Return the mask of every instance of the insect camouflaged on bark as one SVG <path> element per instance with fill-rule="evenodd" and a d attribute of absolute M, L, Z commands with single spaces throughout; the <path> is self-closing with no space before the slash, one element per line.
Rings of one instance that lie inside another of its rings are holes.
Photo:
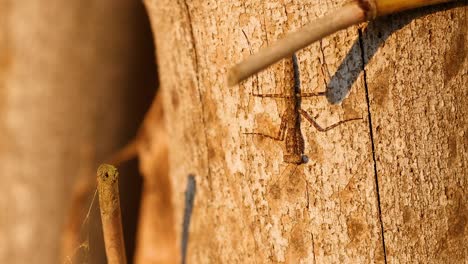
<path fill-rule="evenodd" d="M 289 94 L 258 94 L 252 93 L 253 96 L 264 98 L 284 98 L 286 101 L 286 108 L 281 117 L 281 122 L 279 131 L 276 136 L 253 132 L 244 134 L 263 136 L 278 141 L 285 141 L 286 149 L 283 159 L 285 163 L 290 163 L 299 165 L 308 161 L 308 157 L 304 153 L 304 139 L 301 130 L 300 114 L 320 132 L 325 132 L 343 123 L 355 120 L 359 120 L 363 118 L 356 118 L 340 121 L 326 128 L 322 128 L 314 119 L 314 118 L 301 108 L 301 98 L 306 97 L 325 96 L 326 92 L 306 93 L 301 93 L 300 72 L 296 54 L 293 54 L 292 59 L 294 78 L 294 85 L 293 89 L 288 89 Z"/>

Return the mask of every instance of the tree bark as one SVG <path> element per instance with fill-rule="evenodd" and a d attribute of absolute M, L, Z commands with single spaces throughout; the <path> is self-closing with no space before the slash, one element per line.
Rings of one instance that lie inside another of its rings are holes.
<path fill-rule="evenodd" d="M 287 151 L 286 141 L 275 141 L 265 137 L 245 134 L 252 132 L 276 135 L 280 128 L 282 114 L 288 106 L 284 99 L 260 98 L 252 94 L 289 94 L 293 86 L 291 59 L 284 60 L 233 88 L 228 87 L 226 81 L 227 67 L 346 1 L 309 1 L 295 2 L 273 1 L 231 1 L 222 3 L 210 1 L 164 1 L 146 0 L 156 41 L 158 65 L 165 65 L 159 69 L 168 138 L 169 162 L 176 235 L 182 233 L 185 185 L 190 172 L 196 175 L 197 191 L 190 232 L 188 263 L 244 263 L 283 262 L 296 263 L 443 262 L 450 259 L 462 264 L 467 258 L 466 210 L 467 124 L 466 6 L 460 3 L 428 8 L 383 18 L 375 22 L 341 31 L 297 53 L 303 93 L 327 91 L 327 97 L 303 98 L 301 106 L 324 128 L 341 120 L 359 117 L 363 120 L 345 123 L 327 132 L 319 132 L 306 119 L 301 119 L 301 129 L 309 162 L 301 165 L 286 163 L 283 158 Z"/>
<path fill-rule="evenodd" d="M 22 1 L 1 0 L 0 5 L 0 194 L 0 263 L 59 263 L 61 235 L 69 205 L 72 187 L 78 177 L 95 177 L 96 166 L 132 136 L 138 123 L 138 115 L 148 99 L 139 100 L 143 94 L 150 99 L 155 83 L 151 46 L 145 47 L 145 23 L 143 6 L 133 1 Z M 97 258 L 89 259 L 95 263 L 102 263 L 103 251 L 94 251 L 98 246 L 101 233 L 91 237 L 91 249 Z M 95 219 L 81 231 L 84 239 L 99 223 L 99 219 Z M 122 188 L 128 191 L 130 183 Z M 83 223 L 85 218 L 75 219 Z"/>
<path fill-rule="evenodd" d="M 455 8 L 451 5 L 420 10 L 373 23 L 367 27 L 363 39 L 366 68 L 366 82 L 369 93 L 376 172 L 380 186 L 380 195 L 387 259 L 389 263 L 466 263 L 468 256 L 467 208 L 468 192 L 468 89 L 467 32 L 468 26 L 466 0 L 464 4 Z"/>

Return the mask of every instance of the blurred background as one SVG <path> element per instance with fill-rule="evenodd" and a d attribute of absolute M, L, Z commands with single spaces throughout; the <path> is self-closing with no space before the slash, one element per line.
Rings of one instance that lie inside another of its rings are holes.
<path fill-rule="evenodd" d="M 129 0 L 115 1 L 103 0 L 99 1 L 79 0 L 62 1 L 54 0 L 40 1 L 36 0 L 26 1 L 0 0 L 0 238 L 0 263 L 60 263 L 61 238 L 70 208 L 72 190 L 80 178 L 94 177 L 97 166 L 133 138 L 153 98 L 157 85 L 156 68 L 150 26 L 142 2 Z M 121 167 L 121 200 L 128 259 L 132 259 L 141 188 L 141 177 L 138 173 L 136 160 Z M 89 233 L 89 247 L 84 246 L 76 251 L 89 263 L 101 263 L 105 262 L 99 214 L 95 203 L 88 223 L 84 222 L 81 233 L 84 244 Z"/>

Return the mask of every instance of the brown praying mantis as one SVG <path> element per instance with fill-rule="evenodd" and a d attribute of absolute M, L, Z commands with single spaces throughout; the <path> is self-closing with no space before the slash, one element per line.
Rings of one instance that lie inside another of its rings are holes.
<path fill-rule="evenodd" d="M 298 66 L 297 56 L 293 54 L 292 59 L 294 79 L 294 84 L 293 89 L 286 90 L 288 94 L 260 94 L 252 93 L 252 96 L 264 98 L 282 98 L 286 100 L 286 108 L 282 114 L 280 128 L 276 136 L 255 132 L 244 133 L 244 134 L 263 136 L 278 141 L 285 141 L 286 150 L 283 156 L 284 162 L 299 165 L 307 162 L 308 158 L 304 153 L 304 139 L 301 130 L 301 116 L 303 117 L 319 131 L 324 132 L 328 131 L 346 122 L 363 119 L 361 118 L 354 118 L 340 121 L 327 127 L 322 128 L 308 112 L 304 111 L 301 107 L 301 99 L 308 97 L 324 96 L 326 92 L 306 93 L 301 93 L 301 87 L 299 65 Z"/>

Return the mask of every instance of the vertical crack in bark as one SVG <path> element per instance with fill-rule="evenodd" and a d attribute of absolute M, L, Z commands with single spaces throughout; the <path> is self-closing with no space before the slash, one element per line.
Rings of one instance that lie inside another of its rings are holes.
<path fill-rule="evenodd" d="M 383 247 L 384 263 L 387 263 L 386 249 L 385 244 L 384 231 L 384 227 L 382 219 L 382 214 L 380 197 L 378 177 L 377 170 L 377 166 L 375 154 L 375 147 L 373 131 L 369 94 L 367 82 L 367 74 L 365 68 L 365 53 L 363 39 L 363 34 L 361 29 L 358 30 L 359 36 L 359 43 L 361 51 L 362 67 L 364 81 L 366 100 L 368 113 L 369 127 L 372 151 L 372 155 L 374 167 L 374 171 L 376 191 L 378 210 L 379 220 L 381 229 L 382 245 Z"/>
<path fill-rule="evenodd" d="M 312 232 L 310 232 L 311 236 L 312 246 L 312 251 L 314 263 L 313 261 L 314 264 L 318 263 L 316 262 L 315 247 L 314 236 Z"/>
<path fill-rule="evenodd" d="M 270 46 L 269 41 L 267 27 L 265 17 L 264 15 L 263 20 L 263 29 L 265 33 L 265 38 L 267 46 Z"/>
<path fill-rule="evenodd" d="M 319 60 L 321 64 L 320 70 L 321 69 L 323 81 L 324 81 L 325 87 L 328 91 L 329 88 L 330 90 L 329 83 L 327 83 L 332 81 L 332 76 L 330 75 L 330 71 L 327 64 L 325 55 L 324 53 L 323 40 L 322 38 L 319 42 L 320 45 L 319 46 L 321 52 L 322 58 L 321 60 L 319 56 Z M 325 72 L 326 69 L 326 74 Z"/>
<path fill-rule="evenodd" d="M 195 73 L 197 81 L 197 86 L 199 83 L 199 79 L 198 72 L 199 74 L 198 67 L 198 55 L 196 45 L 193 28 L 192 21 L 192 19 L 189 7 L 188 8 L 187 0 L 182 0 L 184 7 L 188 20 L 189 30 L 194 52 L 194 59 Z"/>
<path fill-rule="evenodd" d="M 203 127 L 203 131 L 206 149 L 206 153 L 207 171 L 208 184 L 210 191 L 210 195 L 212 199 L 212 195 L 213 195 L 211 171 L 210 166 L 209 148 L 208 143 L 208 136 L 206 130 L 205 110 L 202 97 L 202 93 L 200 89 L 199 72 L 199 67 L 197 47 L 195 39 L 193 27 L 192 23 L 193 23 L 189 7 L 187 3 L 187 0 L 183 0 L 182 2 L 187 16 L 190 35 L 191 40 L 193 48 L 194 58 L 194 67 L 195 75 L 197 83 L 196 82 L 197 87 L 196 88 L 201 109 L 201 119 Z"/>

